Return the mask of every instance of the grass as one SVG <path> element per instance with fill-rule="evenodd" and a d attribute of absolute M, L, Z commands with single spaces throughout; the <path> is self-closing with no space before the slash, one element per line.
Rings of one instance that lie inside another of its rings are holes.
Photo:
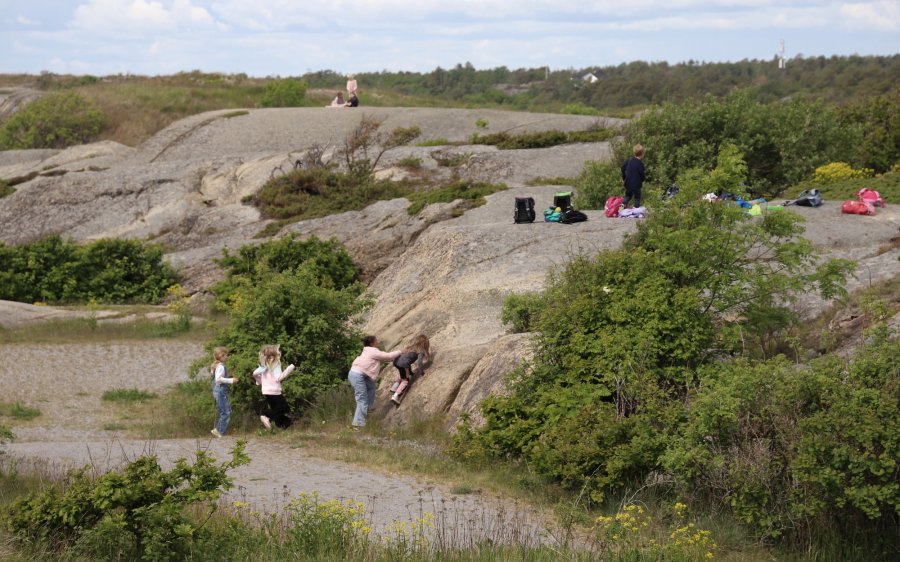
<path fill-rule="evenodd" d="M 545 148 L 564 144 L 579 143 L 600 142 L 608 140 L 616 135 L 615 131 L 600 127 L 596 127 L 587 130 L 566 132 L 558 130 L 543 131 L 530 133 L 523 133 L 514 135 L 507 132 L 502 132 L 484 135 L 474 134 L 469 139 L 471 144 L 493 145 L 502 150 Z"/>
<path fill-rule="evenodd" d="M 66 309 L 86 311 L 90 314 L 83 318 L 73 318 L 28 324 L 14 329 L 0 330 L 0 343 L 98 343 L 114 340 L 129 340 L 179 337 L 194 341 L 207 341 L 217 326 L 219 318 L 214 318 L 198 325 L 193 325 L 187 330 L 182 330 L 178 318 L 167 321 L 145 318 L 145 313 L 165 311 L 165 307 L 120 305 L 104 305 L 102 309 L 117 312 L 114 316 L 104 319 L 91 315 L 89 307 L 66 307 Z M 130 321 L 120 321 L 129 315 L 135 315 L 135 319 Z"/>
<path fill-rule="evenodd" d="M 133 388 L 131 389 L 113 389 L 104 392 L 101 398 L 103 401 L 127 403 L 152 400 L 157 398 L 157 394 Z"/>
<path fill-rule="evenodd" d="M 415 146 L 422 147 L 432 147 L 450 145 L 449 139 L 441 137 L 442 138 L 429 139 L 418 142 Z"/>
<path fill-rule="evenodd" d="M 9 185 L 9 183 L 3 180 L 0 180 L 0 199 L 1 199 L 15 192 L 15 188 Z"/>
<path fill-rule="evenodd" d="M 12 418 L 19 420 L 29 420 L 37 417 L 41 415 L 40 409 L 30 407 L 17 402 L 13 403 L 0 403 L 0 416 Z"/>
<path fill-rule="evenodd" d="M 571 187 L 575 187 L 578 181 L 577 178 L 565 177 L 536 177 L 531 179 L 526 182 L 526 185 L 531 186 L 554 185 L 562 185 Z"/>
<path fill-rule="evenodd" d="M 415 215 L 430 204 L 442 202 L 446 203 L 461 199 L 467 202 L 467 208 L 473 208 L 486 203 L 484 196 L 507 189 L 505 184 L 492 184 L 462 180 L 440 188 L 427 191 L 414 192 L 407 197 L 412 202 L 406 211 L 411 215 Z"/>

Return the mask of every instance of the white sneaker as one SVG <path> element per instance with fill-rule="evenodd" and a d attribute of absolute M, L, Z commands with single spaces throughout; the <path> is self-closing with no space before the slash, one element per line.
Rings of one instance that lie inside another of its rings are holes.
<path fill-rule="evenodd" d="M 215 428 L 211 430 L 211 434 L 214 436 L 218 438 L 222 438 L 223 436 L 223 435 L 219 433 L 217 429 L 215 429 Z"/>
<path fill-rule="evenodd" d="M 271 425 L 270 421 L 268 417 L 264 415 L 260 415 L 260 419 L 262 423 L 266 429 L 271 429 Z"/>
<path fill-rule="evenodd" d="M 401 403 L 397 394 L 395 394 L 391 396 L 390 400 L 397 405 L 398 405 Z"/>

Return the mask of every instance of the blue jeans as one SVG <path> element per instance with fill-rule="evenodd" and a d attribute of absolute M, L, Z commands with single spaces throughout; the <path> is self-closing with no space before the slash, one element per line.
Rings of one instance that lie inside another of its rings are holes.
<path fill-rule="evenodd" d="M 354 417 L 352 423 L 353 426 L 361 427 L 366 425 L 368 411 L 371 409 L 375 399 L 376 387 L 375 381 L 369 377 L 361 373 L 351 370 L 348 374 L 348 379 L 354 391 L 356 406 Z"/>
<path fill-rule="evenodd" d="M 229 389 L 227 384 L 214 384 L 212 392 L 214 398 L 218 409 L 219 415 L 215 428 L 222 436 L 226 433 L 230 419 L 231 411 L 231 407 L 229 399 Z"/>

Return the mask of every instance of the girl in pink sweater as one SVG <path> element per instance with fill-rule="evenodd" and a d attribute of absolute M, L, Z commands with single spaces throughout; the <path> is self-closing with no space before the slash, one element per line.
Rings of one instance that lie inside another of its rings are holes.
<path fill-rule="evenodd" d="M 258 357 L 260 365 L 253 373 L 256 383 L 261 386 L 262 393 L 266 399 L 268 411 L 259 417 L 266 429 L 270 429 L 273 421 L 278 428 L 286 429 L 291 423 L 291 419 L 286 415 L 290 407 L 283 395 L 281 382 L 294 370 L 295 366 L 291 363 L 283 372 L 280 363 L 281 356 L 279 345 L 267 345 L 262 347 Z"/>
<path fill-rule="evenodd" d="M 356 408 L 352 424 L 352 429 L 357 429 L 366 425 L 367 415 L 374 402 L 376 389 L 376 381 L 382 363 L 389 362 L 400 355 L 402 351 L 384 352 L 378 348 L 378 342 L 375 336 L 370 335 L 363 338 L 364 347 L 361 353 L 353 362 L 348 375 L 348 380 L 353 388 L 356 402 Z"/>

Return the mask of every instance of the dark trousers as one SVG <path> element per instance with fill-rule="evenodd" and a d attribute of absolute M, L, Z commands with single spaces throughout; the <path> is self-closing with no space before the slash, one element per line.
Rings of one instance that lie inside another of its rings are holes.
<path fill-rule="evenodd" d="M 626 208 L 633 199 L 635 208 L 640 207 L 641 199 L 641 187 L 634 189 L 635 188 L 629 189 L 627 186 L 625 189 L 625 197 L 622 204 Z"/>
<path fill-rule="evenodd" d="M 286 415 L 289 409 L 288 403 L 283 395 L 264 395 L 267 403 L 268 411 L 265 415 L 278 427 L 283 429 L 289 427 L 292 423 L 290 418 Z"/>

